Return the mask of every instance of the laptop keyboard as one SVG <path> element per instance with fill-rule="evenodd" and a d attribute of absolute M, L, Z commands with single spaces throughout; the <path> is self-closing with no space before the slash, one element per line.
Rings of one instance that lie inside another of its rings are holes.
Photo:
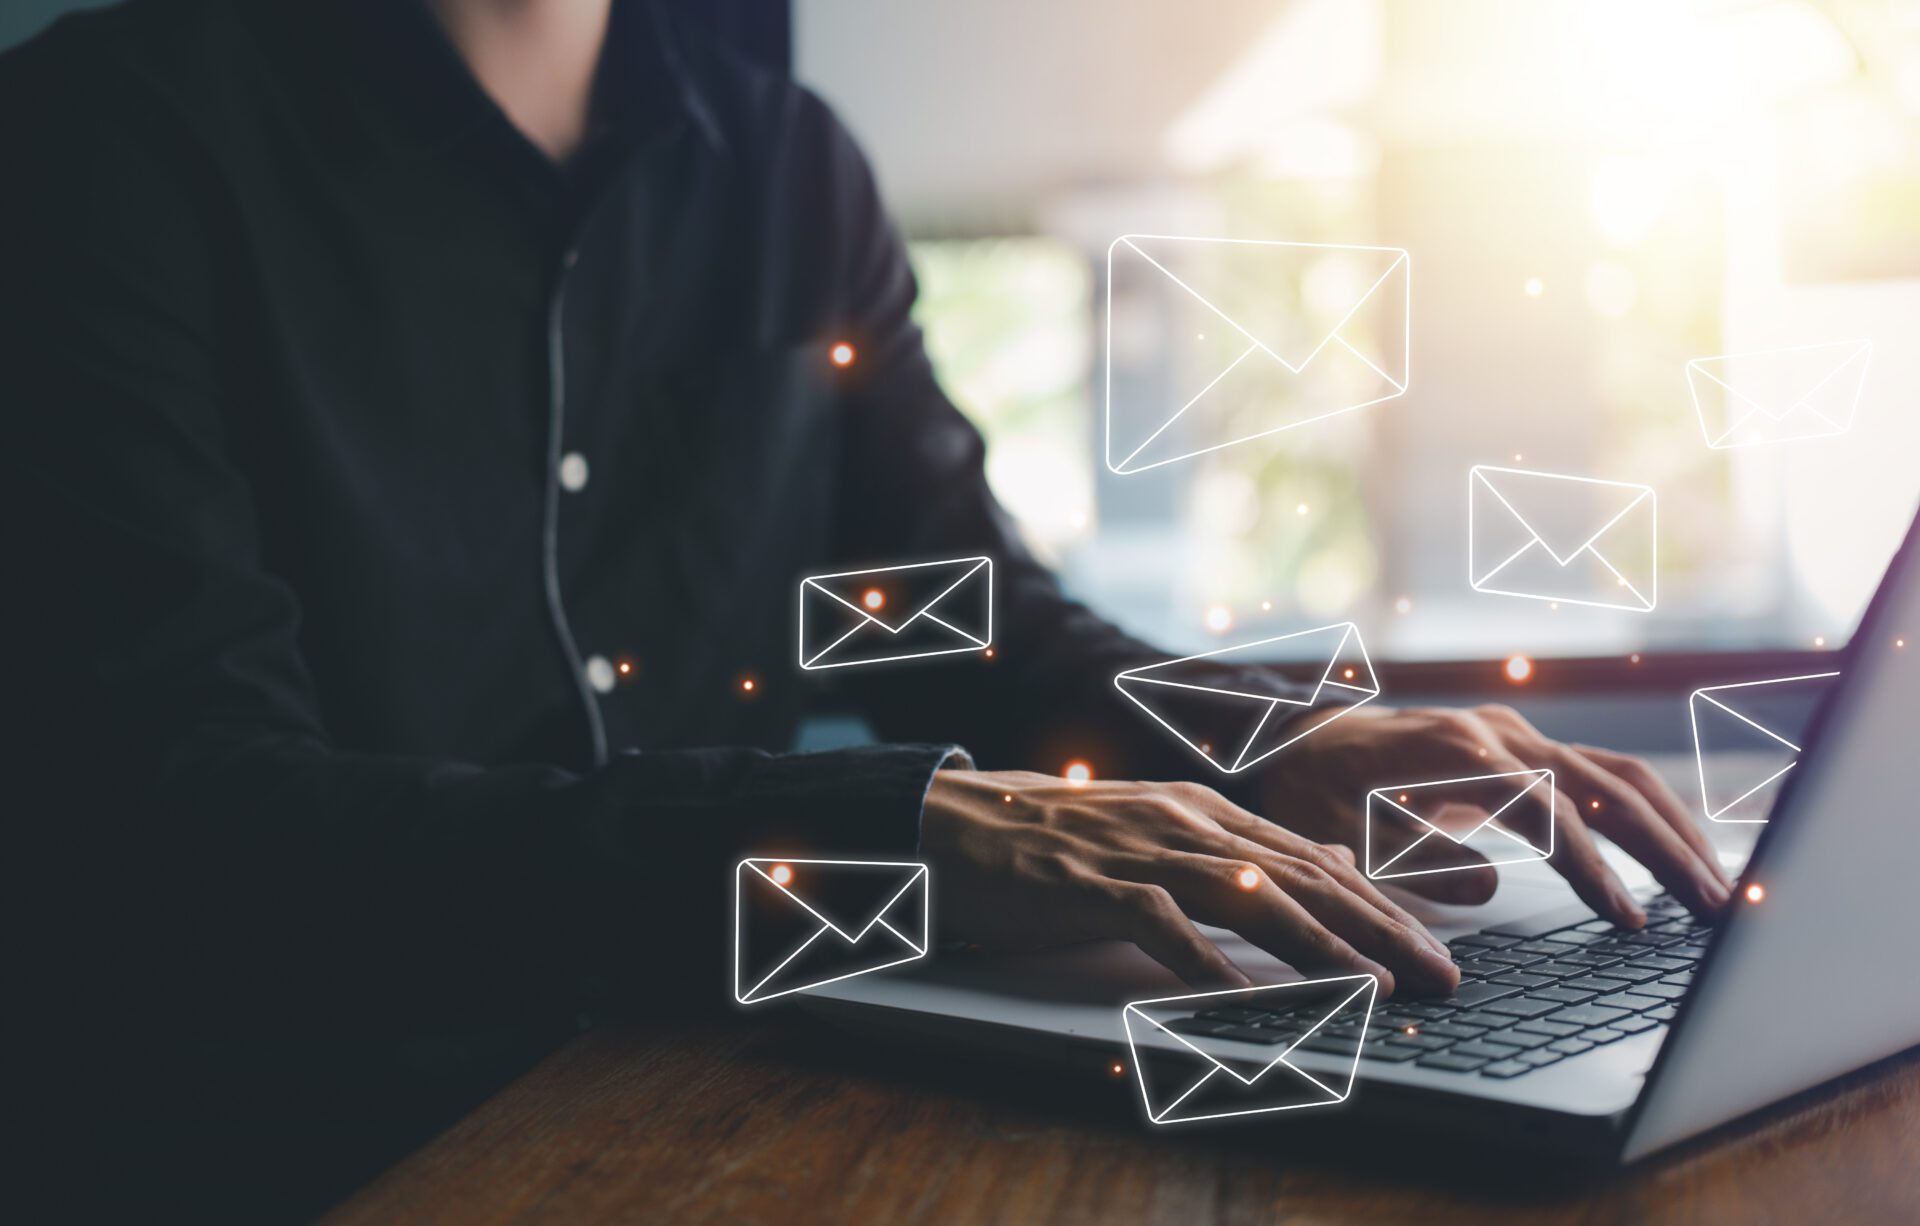
<path fill-rule="evenodd" d="M 1304 1041 L 1300 1038 L 1320 1016 L 1313 1002 L 1283 1008 L 1217 1007 L 1169 1023 L 1172 1030 L 1273 1046 L 1298 1044 L 1301 1050 L 1350 1055 L 1358 1050 L 1362 1059 L 1503 1079 L 1518 1077 L 1631 1035 L 1664 1028 L 1675 1015 L 1677 1001 L 1687 990 L 1711 929 L 1664 893 L 1647 903 L 1648 923 L 1642 930 L 1619 929 L 1578 905 L 1457 938 L 1448 945 L 1462 972 L 1462 984 L 1449 999 L 1384 1001 L 1367 1022 L 1364 1004 L 1350 1004 Z"/>

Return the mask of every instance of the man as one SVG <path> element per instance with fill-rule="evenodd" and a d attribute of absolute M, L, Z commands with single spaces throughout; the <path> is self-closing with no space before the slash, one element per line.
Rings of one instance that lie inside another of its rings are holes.
<path fill-rule="evenodd" d="M 0 370 L 17 616 L 9 684 L 24 715 L 22 863 L 31 866 L 45 1037 L 84 1051 L 105 1099 L 53 1079 L 84 1124 L 122 1123 L 115 1155 L 153 1154 L 151 1178 L 209 1177 L 324 1200 L 400 1152 L 602 1007 L 698 1011 L 723 999 L 727 871 L 747 851 L 921 855 L 939 877 L 939 935 L 998 946 L 1126 937 L 1193 984 L 1246 982 L 1195 923 L 1224 924 L 1301 967 L 1373 970 L 1389 990 L 1445 992 L 1458 981 L 1443 946 L 1355 870 L 1356 801 L 1381 780 L 1552 766 L 1578 813 L 1562 817 L 1555 863 L 1599 912 L 1629 925 L 1644 918 L 1595 851 L 1587 824 L 1615 838 L 1703 914 L 1725 903 L 1728 883 L 1676 798 L 1634 760 L 1551 743 L 1509 712 L 1359 710 L 1315 732 L 1227 798 L 1120 701 L 1108 679 L 1157 655 L 1069 601 L 1023 549 L 983 481 L 981 441 L 937 387 L 915 327 L 909 266 L 853 142 L 816 98 L 709 45 L 642 0 L 142 1 L 60 24 L 0 69 L 5 196 Z M 790 660 L 793 587 L 809 571 L 965 554 L 997 559 L 996 654 L 844 677 L 840 691 L 880 732 L 880 745 L 815 755 L 786 752 L 810 696 Z M 1418 879 L 1454 902 L 1486 897 L 1492 870 Z M 1099 779 L 1076 787 L 1055 774 L 1070 757 L 1090 761 Z"/>

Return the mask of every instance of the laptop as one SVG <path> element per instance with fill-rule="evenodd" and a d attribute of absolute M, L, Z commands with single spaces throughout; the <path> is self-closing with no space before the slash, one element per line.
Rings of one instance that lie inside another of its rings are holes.
<path fill-rule="evenodd" d="M 1504 872 L 1495 900 L 1482 908 L 1419 907 L 1463 967 L 1463 985 L 1452 999 L 1391 998 L 1308 1021 L 1301 1010 L 1201 998 L 1162 1027 L 1138 1027 L 1130 1045 L 1122 1014 L 1125 1003 L 1193 992 L 1129 944 L 1105 943 L 1006 958 L 941 952 L 902 971 L 843 980 L 799 997 L 808 1010 L 879 1036 L 1089 1072 L 1193 1064 L 1196 1052 L 1225 1064 L 1258 1069 L 1278 1056 L 1317 1080 L 1353 1079 L 1345 1101 L 1297 1115 L 1408 1127 L 1608 1163 L 1634 1161 L 1920 1043 L 1920 975 L 1911 974 L 1912 895 L 1920 888 L 1920 806 L 1909 789 L 1920 707 L 1920 525 L 1917 520 L 1884 576 L 1777 792 L 1748 856 L 1736 827 L 1713 827 L 1728 864 L 1746 860 L 1733 904 L 1713 927 L 1697 922 L 1638 871 L 1650 920 L 1643 931 L 1620 930 L 1597 918 L 1540 864 Z M 1301 978 L 1231 933 L 1210 932 L 1259 985 Z M 1168 1127 L 1236 1127 L 1244 1120 Z"/>

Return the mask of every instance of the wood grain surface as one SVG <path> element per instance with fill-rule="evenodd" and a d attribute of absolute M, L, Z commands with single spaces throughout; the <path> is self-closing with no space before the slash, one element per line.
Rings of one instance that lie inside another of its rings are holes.
<path fill-rule="evenodd" d="M 760 1018 L 604 1025 L 563 1049 L 324 1219 L 330 1226 L 369 1223 L 1096 1223 L 1417 1222 L 1427 1226 L 1503 1223 L 1920 1223 L 1920 1053 L 1910 1053 L 1626 1171 L 1585 1175 L 1507 1153 L 1432 1153 L 1417 1140 L 1218 1129 L 1200 1134 L 1148 1130 L 1122 1080 L 1001 1074 L 983 1063 L 943 1065 L 934 1055 L 875 1047 L 786 1014 Z"/>

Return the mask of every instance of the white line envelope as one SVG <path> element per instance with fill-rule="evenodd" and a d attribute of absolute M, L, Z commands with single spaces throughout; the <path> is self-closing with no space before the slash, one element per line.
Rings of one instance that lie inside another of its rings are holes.
<path fill-rule="evenodd" d="M 808 671 L 982 651 L 991 645 L 993 632 L 993 569 L 990 557 L 969 557 L 803 577 L 799 588 L 799 666 Z"/>
<path fill-rule="evenodd" d="M 1554 850 L 1556 789 L 1554 772 L 1545 768 L 1377 788 L 1368 793 L 1365 804 L 1363 840 L 1363 870 L 1370 879 L 1385 880 L 1551 859 Z M 1501 821 L 1504 813 L 1528 800 L 1544 805 L 1547 819 L 1544 836 L 1516 831 Z M 1422 857 L 1422 848 L 1444 850 L 1449 844 L 1479 853 L 1487 863 L 1451 863 L 1437 866 Z M 1480 815 L 1456 829 L 1436 819 L 1442 809 L 1456 805 Z"/>
<path fill-rule="evenodd" d="M 1818 693 L 1838 672 L 1826 672 L 1700 688 L 1689 696 L 1689 716 L 1693 734 L 1704 816 L 1709 820 L 1729 824 L 1765 824 L 1766 817 L 1743 816 L 1742 805 L 1791 771 L 1798 761 L 1800 746 L 1776 729 L 1779 721 L 1765 710 L 1768 700 L 1790 700 Z"/>
<path fill-rule="evenodd" d="M 1687 383 L 1709 448 L 1726 449 L 1845 434 L 1853 424 L 1874 348 L 1871 340 L 1862 339 L 1695 358 L 1686 364 Z"/>
<path fill-rule="evenodd" d="M 1356 624 L 1346 622 L 1240 644 L 1192 656 L 1129 669 L 1114 677 L 1114 687 L 1182 742 L 1221 771 L 1231 774 L 1241 772 L 1380 695 L 1380 687 Z M 1294 691 L 1266 659 L 1281 642 L 1312 649 L 1307 666 L 1316 678 L 1305 697 Z M 1289 721 L 1292 717 L 1338 703 L 1336 713 L 1301 730 Z"/>
<path fill-rule="evenodd" d="M 1356 975 L 1131 1002 L 1122 1011 L 1130 1058 L 1149 1120 L 1156 1124 L 1184 1123 L 1337 1105 L 1352 1093 L 1359 1057 L 1357 1048 L 1339 1076 L 1308 1073 L 1290 1059 L 1301 1043 L 1315 1035 L 1347 1007 L 1358 1003 L 1363 1011 L 1358 1020 L 1363 1028 L 1370 1022 L 1379 982 L 1371 975 Z M 1188 1016 L 1210 1004 L 1216 1006 L 1243 1004 L 1270 1009 L 1298 1008 L 1311 1024 L 1275 1055 L 1268 1048 L 1250 1059 L 1204 1050 L 1205 1036 L 1183 1034 L 1168 1027 L 1176 1016 Z M 1174 1040 L 1180 1051 L 1154 1046 L 1151 1059 L 1142 1059 L 1142 1041 L 1148 1037 Z M 1150 1009 L 1171 1015 L 1164 1019 L 1153 1016 Z"/>
<path fill-rule="evenodd" d="M 1118 237 L 1108 249 L 1105 355 L 1105 461 L 1114 474 L 1136 473 L 1399 397 L 1409 388 L 1410 256 L 1401 248 L 1137 234 Z M 1129 298 L 1150 294 L 1165 304 L 1164 319 L 1147 329 L 1133 326 Z M 1128 362 L 1135 335 L 1149 357 L 1138 376 Z M 1116 364 L 1116 310 L 1120 311 L 1121 360 Z"/>
<path fill-rule="evenodd" d="M 1480 465 L 1469 472 L 1468 563 L 1470 586 L 1477 592 L 1636 612 L 1652 612 L 1657 600 L 1658 545 L 1657 498 L 1652 487 L 1634 483 Z"/>
<path fill-rule="evenodd" d="M 928 867 L 916 862 L 787 859 L 764 857 L 741 860 L 735 876 L 734 991 L 739 1004 L 754 1004 L 926 958 L 930 941 L 930 885 Z"/>

